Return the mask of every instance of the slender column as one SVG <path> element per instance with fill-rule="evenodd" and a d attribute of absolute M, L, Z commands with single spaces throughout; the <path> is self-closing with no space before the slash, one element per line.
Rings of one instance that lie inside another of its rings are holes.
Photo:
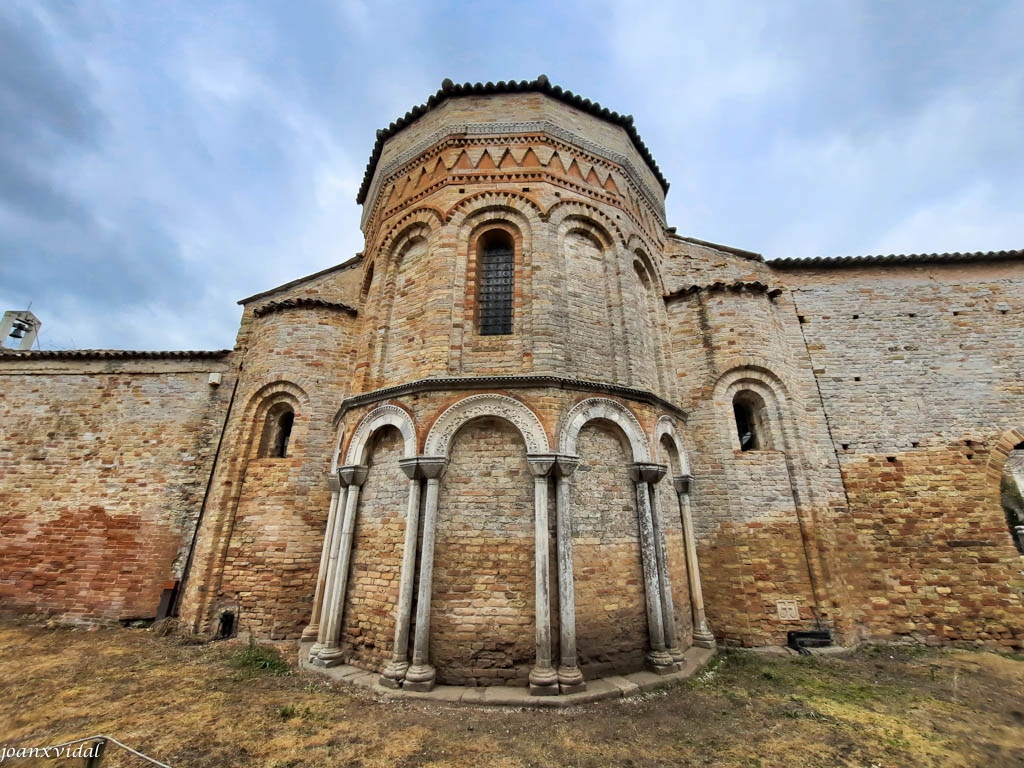
<path fill-rule="evenodd" d="M 535 664 L 529 675 L 530 695 L 559 695 L 558 676 L 552 664 L 550 618 L 548 503 L 548 476 L 555 464 L 556 454 L 535 454 L 528 456 L 530 470 L 534 477 L 535 517 L 535 643 L 536 649 Z"/>
<path fill-rule="evenodd" d="M 570 500 L 570 477 L 578 465 L 579 457 L 563 454 L 559 454 L 553 469 L 557 486 L 556 507 L 558 584 L 559 592 L 559 661 L 557 673 L 560 692 L 565 695 L 586 690 L 586 684 L 578 665 L 576 642 L 575 605 L 573 568 L 572 515 Z"/>
<path fill-rule="evenodd" d="M 433 687 L 437 671 L 429 663 L 429 632 L 435 538 L 438 509 L 438 500 L 440 481 L 447 469 L 447 457 L 420 457 L 419 466 L 427 482 L 425 501 L 419 587 L 416 616 L 416 625 L 412 661 L 405 674 L 403 689 L 417 691 L 430 691 Z"/>
<path fill-rule="evenodd" d="M 409 666 L 408 653 L 410 626 L 419 520 L 420 490 L 422 475 L 418 456 L 400 460 L 399 465 L 409 479 L 409 487 L 404 547 L 400 578 L 399 598 L 396 613 L 396 622 L 393 654 L 379 681 L 381 685 L 392 688 L 399 688 Z"/>
<path fill-rule="evenodd" d="M 330 667 L 341 663 L 340 633 L 343 608 L 346 591 L 357 507 L 361 486 L 366 478 L 368 467 L 364 465 L 351 465 L 338 469 L 339 478 L 347 485 L 344 516 L 340 529 L 340 536 L 335 537 L 338 542 L 334 578 L 334 588 L 330 594 L 331 602 L 326 606 L 325 631 L 323 635 L 322 646 L 313 662 L 320 666 Z"/>
<path fill-rule="evenodd" d="M 670 574 L 668 562 L 664 518 L 662 507 L 657 485 L 665 475 L 667 467 L 661 466 L 659 471 L 649 472 L 648 486 L 650 491 L 652 516 L 654 530 L 655 550 L 660 585 L 666 650 L 675 663 L 684 661 L 683 651 L 679 642 Z"/>
<path fill-rule="evenodd" d="M 644 463 L 636 463 L 631 466 L 631 476 L 636 485 L 637 508 L 639 524 L 642 564 L 645 588 L 649 636 L 651 648 L 646 657 L 648 667 L 659 675 L 673 671 L 677 668 L 666 648 L 660 581 L 656 553 L 655 536 L 650 501 L 648 478 L 655 474 L 653 468 L 661 466 Z"/>
<path fill-rule="evenodd" d="M 301 641 L 315 640 L 318 638 L 325 585 L 327 580 L 332 538 L 336 520 L 336 514 L 341 493 L 341 485 L 338 476 L 332 472 L 328 477 L 328 485 L 332 492 L 318 571 L 310 623 L 302 632 Z M 314 645 L 311 654 L 319 649 Z"/>
<path fill-rule="evenodd" d="M 329 548 L 327 572 L 325 579 L 320 613 L 317 639 L 310 651 L 309 662 L 318 663 L 318 655 L 326 646 L 331 618 L 335 611 L 336 599 L 337 563 L 342 527 L 337 520 L 346 504 L 349 486 L 339 470 L 336 473 L 340 488 L 338 502 L 335 506 L 335 515 L 334 524 L 331 529 L 330 536 L 325 538 L 325 543 Z"/>
<path fill-rule="evenodd" d="M 693 484 L 693 475 L 685 475 L 674 479 L 674 485 L 679 501 L 682 520 L 687 564 L 688 580 L 693 621 L 693 644 L 701 647 L 714 648 L 716 644 L 715 638 L 708 625 L 705 614 L 692 520 L 690 502 L 690 495 Z"/>

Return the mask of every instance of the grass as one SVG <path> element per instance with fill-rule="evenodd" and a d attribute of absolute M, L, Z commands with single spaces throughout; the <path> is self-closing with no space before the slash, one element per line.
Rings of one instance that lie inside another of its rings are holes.
<path fill-rule="evenodd" d="M 47 745 L 102 731 L 176 768 L 202 768 L 227 765 L 314 768 L 341 765 L 361 767 L 518 768 L 557 766 L 649 768 L 666 765 L 854 767 L 858 766 L 1024 766 L 1024 660 L 988 653 L 880 646 L 837 657 L 766 657 L 747 652 L 724 651 L 686 685 L 561 711 L 488 709 L 406 700 L 328 682 L 322 677 L 296 671 L 287 658 L 270 647 L 233 640 L 193 646 L 184 639 L 140 629 L 81 631 L 0 621 L 0 679 L 7 684 L 0 700 L 0 746 Z"/>
<path fill-rule="evenodd" d="M 292 671 L 290 665 L 283 659 L 278 651 L 271 647 L 258 645 L 251 635 L 246 647 L 236 652 L 231 658 L 231 665 L 241 670 L 241 677 L 251 676 L 263 674 L 280 675 L 288 674 Z"/>

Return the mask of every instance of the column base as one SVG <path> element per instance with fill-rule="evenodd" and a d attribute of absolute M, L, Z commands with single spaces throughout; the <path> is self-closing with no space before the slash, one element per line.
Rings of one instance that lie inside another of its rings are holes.
<path fill-rule="evenodd" d="M 428 692 L 432 690 L 435 685 L 436 671 L 430 664 L 413 664 L 406 672 L 405 678 L 402 684 L 403 690 L 422 692 Z"/>
<path fill-rule="evenodd" d="M 320 651 L 324 649 L 323 645 L 319 643 L 314 643 L 310 648 L 308 656 L 308 661 L 313 662 L 317 657 Z"/>
<path fill-rule="evenodd" d="M 704 633 L 694 632 L 692 645 L 699 647 L 713 649 L 716 647 L 716 640 L 713 634 L 709 633 Z"/>
<path fill-rule="evenodd" d="M 324 647 L 318 652 L 316 658 L 311 658 L 311 665 L 327 668 L 340 665 L 344 663 L 342 656 L 343 656 L 341 649 L 336 647 Z"/>
<path fill-rule="evenodd" d="M 396 689 L 401 688 L 409 666 L 408 662 L 401 662 L 391 661 L 383 671 L 378 683 L 385 687 Z"/>
<path fill-rule="evenodd" d="M 534 696 L 558 695 L 559 691 L 558 680 L 558 676 L 555 670 L 550 666 L 543 667 L 539 666 L 535 666 L 531 671 L 529 675 L 529 684 L 530 694 Z"/>
<path fill-rule="evenodd" d="M 309 624 L 303 631 L 300 638 L 301 642 L 315 641 L 319 633 L 319 624 Z"/>
<path fill-rule="evenodd" d="M 667 649 L 668 654 L 674 663 L 681 664 L 685 661 L 684 652 L 679 646 L 674 646 Z"/>
<path fill-rule="evenodd" d="M 560 692 L 562 695 L 582 692 L 586 690 L 587 686 L 580 669 L 576 665 L 570 666 L 563 665 L 558 667 L 557 674 Z"/>
<path fill-rule="evenodd" d="M 667 651 L 662 650 L 649 652 L 645 658 L 645 665 L 649 671 L 659 675 L 666 675 L 678 671 L 679 665 L 675 663 Z"/>

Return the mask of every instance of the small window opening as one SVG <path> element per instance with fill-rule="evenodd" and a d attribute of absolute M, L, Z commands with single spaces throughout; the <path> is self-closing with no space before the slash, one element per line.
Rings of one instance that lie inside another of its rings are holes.
<path fill-rule="evenodd" d="M 738 438 L 741 451 L 756 451 L 770 449 L 767 440 L 767 430 L 765 422 L 765 404 L 763 399 L 756 393 L 749 391 L 738 392 L 733 401 L 733 408 Z"/>
<path fill-rule="evenodd" d="M 503 335 L 512 334 L 514 282 L 514 245 L 508 233 L 500 230 L 494 230 L 483 235 L 480 241 L 477 266 L 478 330 L 481 335 Z"/>
<path fill-rule="evenodd" d="M 1024 556 L 1024 441 L 1014 447 L 1007 457 L 1001 478 L 1000 489 L 1001 502 L 1012 539 L 1019 552 Z"/>
<path fill-rule="evenodd" d="M 266 458 L 287 458 L 288 450 L 294 419 L 294 411 L 288 403 L 278 403 L 270 409 L 267 415 L 260 446 L 259 456 Z"/>

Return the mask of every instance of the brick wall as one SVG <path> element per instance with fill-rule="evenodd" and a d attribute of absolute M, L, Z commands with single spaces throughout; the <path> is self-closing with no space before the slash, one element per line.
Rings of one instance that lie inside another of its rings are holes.
<path fill-rule="evenodd" d="M 618 428 L 590 421 L 580 432 L 577 445 L 581 463 L 572 477 L 573 541 L 577 642 L 580 665 L 586 676 L 593 676 L 642 668 L 648 644 L 645 596 L 634 485 L 629 476 L 630 452 Z"/>
<path fill-rule="evenodd" d="M 397 463 L 404 453 L 401 435 L 395 428 L 384 428 L 375 434 L 369 456 L 367 477 L 361 490 L 352 549 L 347 593 L 344 602 L 342 630 L 342 647 L 347 662 L 369 669 L 382 669 L 390 658 L 394 636 L 394 613 L 397 605 L 401 563 L 403 553 L 408 496 L 408 480 Z"/>
<path fill-rule="evenodd" d="M 440 492 L 431 614 L 431 656 L 441 683 L 481 685 L 524 684 L 534 660 L 534 622 L 533 481 L 527 465 L 525 447 L 517 430 L 506 422 L 493 419 L 474 420 L 461 429 L 452 443 L 450 464 Z"/>
<path fill-rule="evenodd" d="M 954 265 L 786 272 L 794 298 L 839 455 L 852 514 L 837 531 L 856 603 L 857 618 L 864 635 L 912 635 L 933 641 L 964 640 L 1011 647 L 1024 645 L 1024 579 L 1020 576 L 1021 558 L 1013 545 L 998 498 L 1002 457 L 991 454 L 1003 433 L 1024 427 L 1024 345 L 1022 271 L 1018 264 L 974 264 L 968 267 Z"/>
<path fill-rule="evenodd" d="M 0 361 L 0 499 L 3 552 L 0 562 L 0 605 L 4 611 L 53 615 L 70 621 L 103 622 L 155 616 L 165 583 L 180 579 L 201 505 L 234 379 L 228 374 L 218 389 L 206 383 L 211 370 L 228 373 L 225 359 L 189 360 L 32 358 Z"/>

